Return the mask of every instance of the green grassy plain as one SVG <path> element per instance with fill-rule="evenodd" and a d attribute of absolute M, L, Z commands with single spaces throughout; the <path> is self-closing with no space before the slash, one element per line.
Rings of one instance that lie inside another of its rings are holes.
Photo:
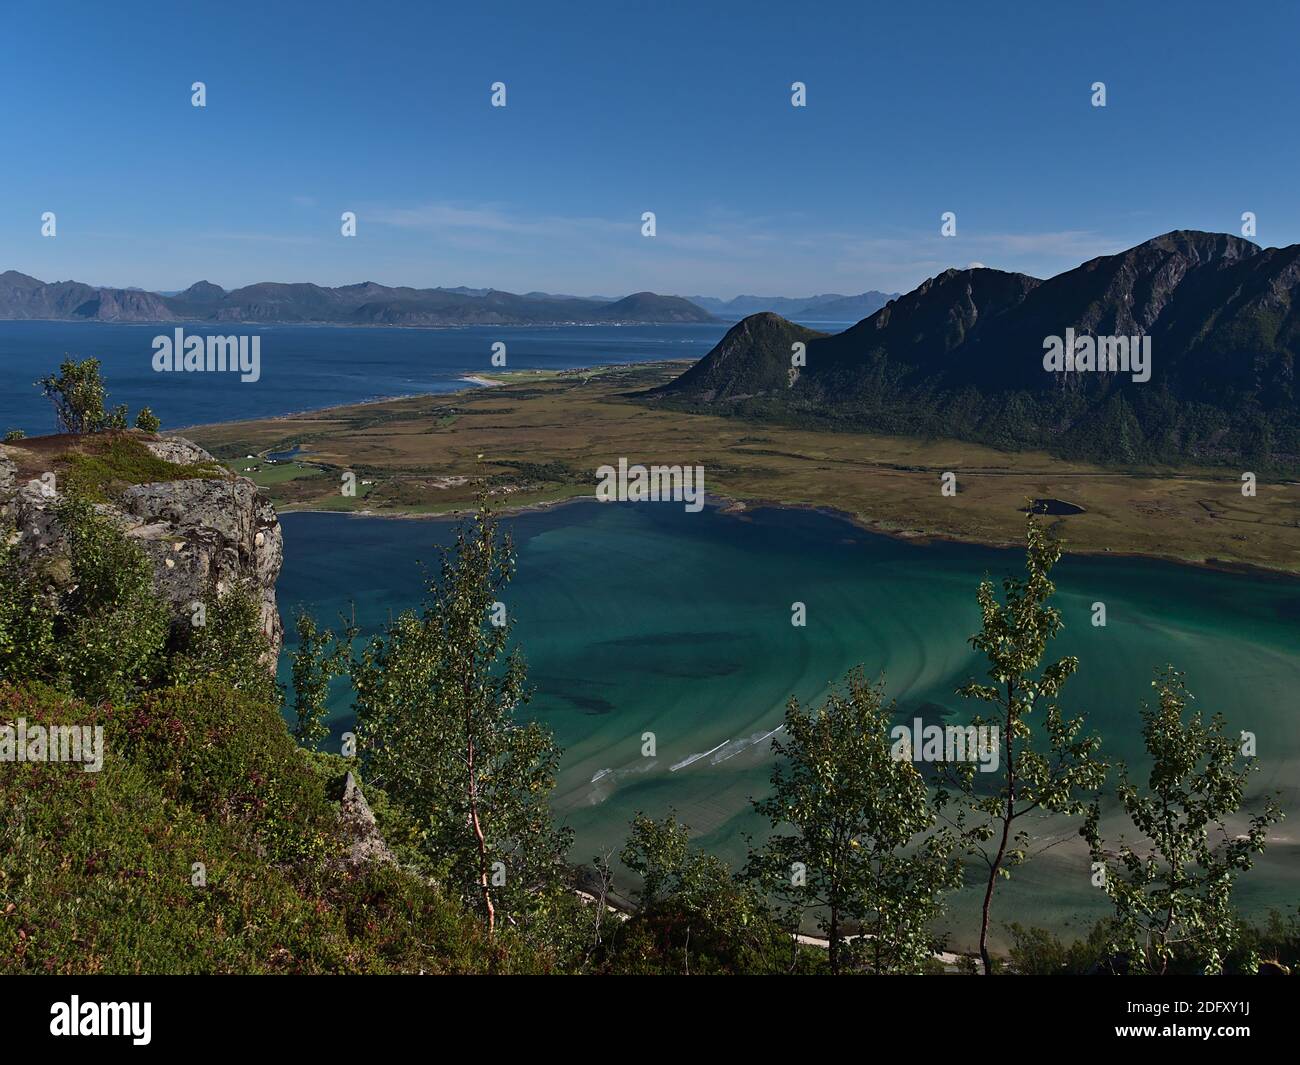
<path fill-rule="evenodd" d="M 966 442 L 802 429 L 655 408 L 635 395 L 683 372 L 682 362 L 553 373 L 492 374 L 501 386 L 335 408 L 328 411 L 203 427 L 185 433 L 239 471 L 255 463 L 242 457 L 301 445 L 300 459 L 250 473 L 281 510 L 322 509 L 387 514 L 440 514 L 467 510 L 475 494 L 475 479 L 487 476 L 499 507 L 511 508 L 551 503 L 594 492 L 596 468 L 625 456 L 630 462 L 703 465 L 707 491 L 741 506 L 765 503 L 835 509 L 867 528 L 900 536 L 1011 545 L 1023 538 L 1023 508 L 1028 498 L 1060 498 L 1084 507 L 1086 513 L 1054 520 L 1072 552 L 1133 554 L 1194 562 L 1300 572 L 1300 483 L 1259 481 L 1256 497 L 1242 496 L 1241 471 L 1217 468 L 1120 470 L 1059 459 L 1042 452 L 1006 452 Z M 357 496 L 340 495 L 341 472 L 357 474 Z M 941 476 L 950 471 L 957 476 L 957 496 L 941 494 Z"/>

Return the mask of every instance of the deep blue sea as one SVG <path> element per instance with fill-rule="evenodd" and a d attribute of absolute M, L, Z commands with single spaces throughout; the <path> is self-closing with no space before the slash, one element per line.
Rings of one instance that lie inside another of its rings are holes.
<path fill-rule="evenodd" d="M 0 432 L 16 427 L 32 436 L 55 431 L 53 411 L 33 382 L 56 370 L 64 357 L 100 358 L 112 405 L 127 402 L 131 413 L 148 404 L 167 428 L 276 415 L 391 396 L 450 391 L 466 387 L 462 376 L 491 371 L 492 344 L 506 343 L 506 369 L 557 369 L 703 356 L 725 333 L 730 324 L 640 326 L 472 327 L 439 330 L 359 327 L 222 324 L 218 326 L 184 325 L 186 334 L 261 336 L 261 378 L 244 384 L 234 373 L 159 373 L 152 370 L 153 337 L 173 332 L 175 325 L 4 321 L 0 323 Z"/>

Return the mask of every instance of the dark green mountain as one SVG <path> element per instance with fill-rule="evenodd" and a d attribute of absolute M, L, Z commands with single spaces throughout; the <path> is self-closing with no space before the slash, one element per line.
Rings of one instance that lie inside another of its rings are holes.
<path fill-rule="evenodd" d="M 698 397 L 705 403 L 733 403 L 755 397 L 781 393 L 789 387 L 792 347 L 797 342 L 808 344 L 827 335 L 793 323 L 774 313 L 764 312 L 750 316 L 733 326 L 711 352 L 668 386 L 670 390 Z"/>
<path fill-rule="evenodd" d="M 776 369 L 789 366 L 788 331 L 799 328 L 771 314 L 740 322 L 701 363 L 655 394 L 654 399 L 682 407 L 902 434 L 953 436 L 1011 449 L 1042 447 L 1067 456 L 1105 462 L 1248 463 L 1264 468 L 1300 468 L 1300 415 L 1295 378 L 1300 329 L 1300 246 L 1270 250 L 1229 235 L 1178 230 L 1116 255 L 1100 257 L 1046 281 L 990 269 L 948 270 L 842 333 L 809 341 L 806 367 L 793 383 Z M 1150 337 L 1152 360 L 1151 380 L 1137 383 L 1128 373 L 1053 373 L 1043 369 L 1044 340 L 1072 328 L 1077 335 Z"/>

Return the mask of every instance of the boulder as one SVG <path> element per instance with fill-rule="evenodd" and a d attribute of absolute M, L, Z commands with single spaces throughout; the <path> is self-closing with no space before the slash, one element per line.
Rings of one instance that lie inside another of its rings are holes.
<path fill-rule="evenodd" d="M 350 841 L 347 863 L 354 865 L 376 862 L 396 864 L 396 859 L 380 834 L 375 817 L 367 802 L 353 773 L 347 772 L 340 808 L 340 817 Z"/>

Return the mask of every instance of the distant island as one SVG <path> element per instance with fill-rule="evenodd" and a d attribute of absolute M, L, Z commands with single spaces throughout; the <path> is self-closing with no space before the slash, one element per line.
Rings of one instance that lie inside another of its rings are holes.
<path fill-rule="evenodd" d="M 45 282 L 12 269 L 0 274 L 0 320 L 83 320 L 107 322 L 163 322 L 170 321 L 430 327 L 482 325 L 548 325 L 704 323 L 731 320 L 766 311 L 805 321 L 845 322 L 865 318 L 898 296 L 872 290 L 855 295 L 825 294 L 803 297 L 741 295 L 728 300 L 704 296 L 680 297 L 641 291 L 625 297 L 561 295 L 537 291 L 519 294 L 488 288 L 450 287 L 424 288 L 392 287 L 370 282 L 332 288 L 313 284 L 264 282 L 229 290 L 205 280 L 176 293 L 98 286 L 76 281 Z"/>
<path fill-rule="evenodd" d="M 720 319 L 737 319 L 757 313 L 770 312 L 789 318 L 807 321 L 832 322 L 856 321 L 873 314 L 899 295 L 872 290 L 857 295 L 823 294 L 807 297 L 761 296 L 741 295 L 729 300 L 703 296 L 691 296 L 690 300 Z"/>
<path fill-rule="evenodd" d="M 98 287 L 75 281 L 45 282 L 10 269 L 0 275 L 0 320 L 74 320 L 112 322 L 188 322 L 429 327 L 485 325 L 639 324 L 706 323 L 716 320 L 707 310 L 684 298 L 641 292 L 613 300 L 532 293 L 521 295 L 492 289 L 391 287 L 369 282 L 333 288 L 307 283 L 258 283 L 229 291 L 203 280 L 178 293 L 166 294 L 131 288 Z"/>

